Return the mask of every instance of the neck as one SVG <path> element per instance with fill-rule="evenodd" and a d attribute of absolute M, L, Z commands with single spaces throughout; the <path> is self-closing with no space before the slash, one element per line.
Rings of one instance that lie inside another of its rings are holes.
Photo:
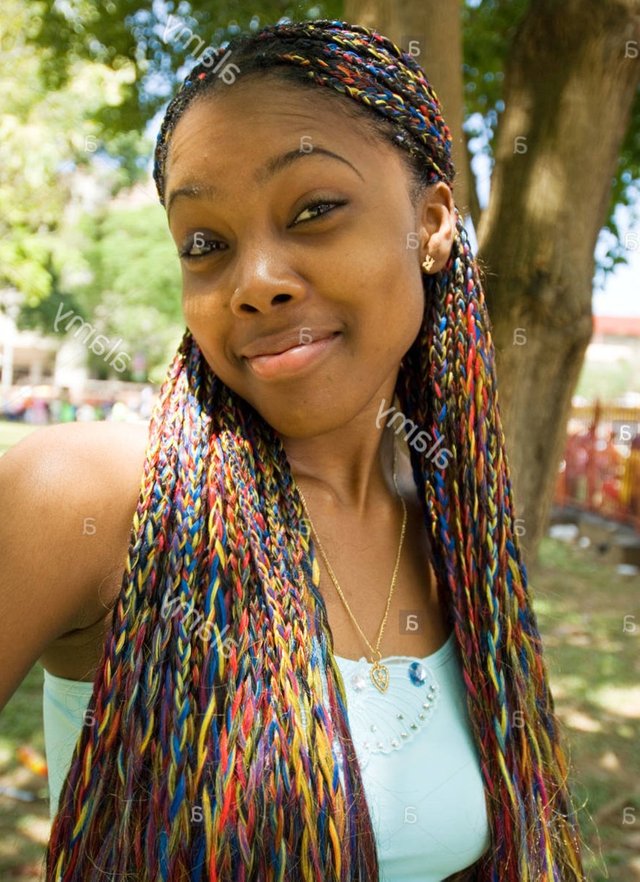
<path fill-rule="evenodd" d="M 368 511 L 374 510 L 380 500 L 398 496 L 393 481 L 393 459 L 394 443 L 398 443 L 394 431 L 382 422 L 375 423 L 381 402 L 376 398 L 372 405 L 360 413 L 350 424 L 320 435 L 305 439 L 281 437 L 295 480 L 300 484 L 306 496 L 308 491 L 330 512 L 349 510 L 357 516 L 365 516 Z M 397 456 L 398 483 L 400 487 L 401 458 Z"/>

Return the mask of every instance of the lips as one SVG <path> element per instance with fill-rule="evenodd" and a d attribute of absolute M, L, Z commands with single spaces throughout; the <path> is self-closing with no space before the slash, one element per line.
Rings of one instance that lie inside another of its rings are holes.
<path fill-rule="evenodd" d="M 287 382 L 307 376 L 335 353 L 338 342 L 342 336 L 340 332 L 335 332 L 329 336 L 293 346 L 276 354 L 257 355 L 246 359 L 253 374 L 262 381 L 278 383 Z"/>
<path fill-rule="evenodd" d="M 258 356 L 275 355 L 296 347 L 328 338 L 337 333 L 337 328 L 317 328 L 312 330 L 309 326 L 303 326 L 276 334 L 259 337 L 254 340 L 241 351 L 242 356 L 249 359 Z"/>

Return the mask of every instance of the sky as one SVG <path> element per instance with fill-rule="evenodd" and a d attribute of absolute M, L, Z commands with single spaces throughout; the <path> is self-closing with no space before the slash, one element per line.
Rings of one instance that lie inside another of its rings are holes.
<path fill-rule="evenodd" d="M 616 271 L 609 276 L 602 292 L 595 292 L 593 302 L 593 312 L 598 315 L 640 316 L 640 254 L 635 251 L 629 264 L 624 267 L 618 267 Z M 636 227 L 636 234 L 640 240 L 640 227 Z"/>

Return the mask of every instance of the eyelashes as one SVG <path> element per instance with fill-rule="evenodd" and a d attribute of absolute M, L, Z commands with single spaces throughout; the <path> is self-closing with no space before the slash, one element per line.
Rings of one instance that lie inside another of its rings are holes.
<path fill-rule="evenodd" d="M 196 259 L 207 255 L 212 252 L 212 245 L 223 244 L 216 240 L 208 240 L 202 232 L 198 232 L 190 237 L 184 248 L 178 251 L 179 257 L 185 259 Z M 194 248 L 197 251 L 194 253 Z"/>
<path fill-rule="evenodd" d="M 207 239 L 203 232 L 197 231 L 189 237 L 183 248 L 178 250 L 178 254 L 180 258 L 188 260 L 195 260 L 206 256 L 219 250 L 213 246 L 225 244 L 219 240 L 211 239 Z M 323 211 L 313 217 L 299 222 L 302 223 L 308 223 L 321 218 L 332 211 L 337 207 L 347 204 L 347 200 L 333 200 L 319 199 L 310 203 L 301 209 L 297 217 L 307 211 L 311 211 L 329 206 L 328 210 Z"/>

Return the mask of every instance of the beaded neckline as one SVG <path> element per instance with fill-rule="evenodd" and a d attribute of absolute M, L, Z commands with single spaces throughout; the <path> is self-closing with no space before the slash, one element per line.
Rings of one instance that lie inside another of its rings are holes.
<path fill-rule="evenodd" d="M 378 754 L 393 755 L 429 727 L 437 712 L 441 699 L 441 671 L 455 652 L 455 634 L 453 630 L 443 645 L 421 659 L 414 656 L 388 656 L 385 660 L 389 667 L 389 690 L 381 696 L 372 684 L 368 674 L 370 663 L 364 656 L 358 661 L 334 655 L 343 677 L 351 737 L 362 769 L 366 768 L 372 756 Z M 342 752 L 339 740 L 335 747 L 338 757 Z"/>

